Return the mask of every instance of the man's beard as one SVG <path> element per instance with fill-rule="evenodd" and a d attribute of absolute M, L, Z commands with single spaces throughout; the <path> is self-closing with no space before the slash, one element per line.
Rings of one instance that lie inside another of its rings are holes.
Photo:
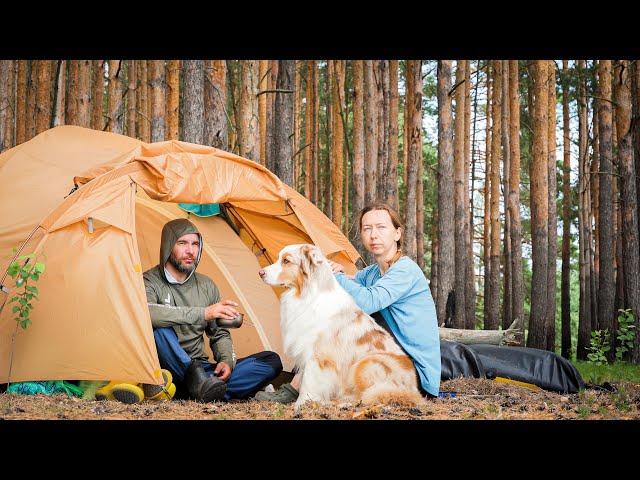
<path fill-rule="evenodd" d="M 190 267 L 183 264 L 181 262 L 177 260 L 173 253 L 170 254 L 169 260 L 170 264 L 180 272 L 187 275 L 191 274 L 191 273 L 195 268 L 195 263 Z"/>

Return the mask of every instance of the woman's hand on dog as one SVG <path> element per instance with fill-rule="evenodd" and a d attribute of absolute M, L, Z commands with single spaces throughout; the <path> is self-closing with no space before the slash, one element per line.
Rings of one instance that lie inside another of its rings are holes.
<path fill-rule="evenodd" d="M 236 302 L 228 300 L 222 300 L 221 302 L 211 305 L 205 308 L 205 321 L 211 321 L 217 318 L 221 318 L 230 320 L 238 316 L 239 312 L 234 308 L 239 306 Z"/>
<path fill-rule="evenodd" d="M 335 273 L 333 274 L 340 272 L 344 273 L 344 267 L 340 264 L 339 263 L 328 260 L 328 262 L 332 269 L 332 273 Z"/>

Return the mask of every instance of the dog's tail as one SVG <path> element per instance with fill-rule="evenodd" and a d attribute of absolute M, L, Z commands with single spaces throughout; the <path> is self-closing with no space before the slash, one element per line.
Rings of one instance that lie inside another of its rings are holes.
<path fill-rule="evenodd" d="M 373 386 L 362 393 L 362 402 L 365 404 L 383 404 L 405 406 L 417 406 L 423 404 L 425 401 L 418 391 L 413 391 L 397 389 L 394 389 L 387 386 L 383 387 Z"/>

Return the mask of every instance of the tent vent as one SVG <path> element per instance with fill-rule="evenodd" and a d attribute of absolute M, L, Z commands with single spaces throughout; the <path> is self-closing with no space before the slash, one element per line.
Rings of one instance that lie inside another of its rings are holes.
<path fill-rule="evenodd" d="M 88 217 L 87 221 L 88 223 L 88 228 L 89 234 L 93 234 L 94 232 L 93 218 L 92 217 Z"/>

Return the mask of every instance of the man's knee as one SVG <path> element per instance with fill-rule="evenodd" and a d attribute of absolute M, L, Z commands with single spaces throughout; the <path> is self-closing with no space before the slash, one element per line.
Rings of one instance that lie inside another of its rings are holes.
<path fill-rule="evenodd" d="M 282 371 L 283 367 L 281 360 L 279 356 L 276 352 L 268 351 L 263 351 L 250 355 L 244 359 L 252 358 L 265 364 L 272 368 L 274 371 L 274 376 L 276 376 Z"/>

